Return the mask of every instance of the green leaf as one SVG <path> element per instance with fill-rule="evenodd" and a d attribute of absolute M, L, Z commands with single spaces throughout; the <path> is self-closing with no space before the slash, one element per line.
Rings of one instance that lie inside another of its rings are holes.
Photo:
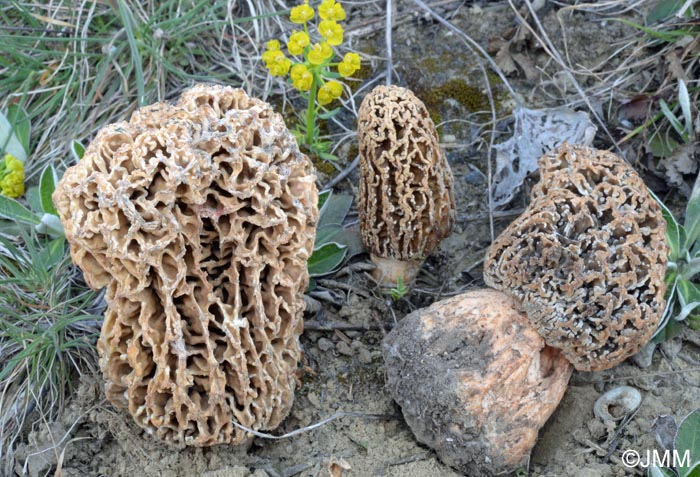
<path fill-rule="evenodd" d="M 653 465 L 648 468 L 647 477 L 678 477 L 674 470 L 664 467 L 660 468 L 654 465 Z"/>
<path fill-rule="evenodd" d="M 335 243 L 327 243 L 314 251 L 308 262 L 308 270 L 311 277 L 326 275 L 334 271 L 342 262 L 347 252 L 346 246 Z"/>
<path fill-rule="evenodd" d="M 323 191 L 319 192 L 318 197 L 318 208 L 321 212 L 323 208 L 323 207 L 327 200 L 332 194 L 332 189 L 328 189 Z"/>
<path fill-rule="evenodd" d="M 52 201 L 52 195 L 55 189 L 57 181 L 57 175 L 53 165 L 48 165 L 43 169 L 40 179 L 39 191 L 42 210 L 42 212 L 58 216 L 58 214 Z"/>
<path fill-rule="evenodd" d="M 18 237 L 22 231 L 25 226 L 14 220 L 10 220 L 0 219 L 0 236 L 11 237 Z"/>
<path fill-rule="evenodd" d="M 655 5 L 651 10 L 647 16 L 646 21 L 647 24 L 655 23 L 669 18 L 677 13 L 683 4 L 685 0 L 664 0 Z"/>
<path fill-rule="evenodd" d="M 45 213 L 40 219 L 40 223 L 35 226 L 35 230 L 40 233 L 47 234 L 55 238 L 64 236 L 64 231 L 62 225 L 58 216 L 49 213 Z"/>
<path fill-rule="evenodd" d="M 335 224 L 318 226 L 316 233 L 315 246 L 314 244 L 315 249 L 321 246 L 331 242 L 340 242 L 341 237 L 342 239 L 343 230 L 342 226 Z"/>
<path fill-rule="evenodd" d="M 651 137 L 648 142 L 648 146 L 651 152 L 655 157 L 666 158 L 671 156 L 673 152 L 679 145 L 677 141 L 668 135 L 664 135 L 657 131 Z"/>
<path fill-rule="evenodd" d="M 31 211 L 15 200 L 2 195 L 0 195 L 0 218 L 3 218 L 16 221 L 30 225 L 37 225 L 41 223 L 41 217 Z"/>
<path fill-rule="evenodd" d="M 320 216 L 318 226 L 321 227 L 327 225 L 335 224 L 342 225 L 343 222 L 352 205 L 353 200 L 353 196 L 347 195 L 331 195 L 325 202 L 320 211 Z"/>
<path fill-rule="evenodd" d="M 677 287 L 681 309 L 678 315 L 674 317 L 675 320 L 680 321 L 684 320 L 692 311 L 700 305 L 700 289 L 697 284 L 685 279 L 679 279 L 677 282 Z"/>
<path fill-rule="evenodd" d="M 320 158 L 326 161 L 335 162 L 336 162 L 340 159 L 337 156 L 329 153 L 323 152 L 319 152 L 318 154 Z"/>
<path fill-rule="evenodd" d="M 647 190 L 662 208 L 662 214 L 667 224 L 666 234 L 670 250 L 669 249 L 668 260 L 671 262 L 677 262 L 680 256 L 681 250 L 681 246 L 685 244 L 685 233 L 682 227 L 677 222 L 675 218 L 671 212 L 659 198 L 649 189 Z"/>
<path fill-rule="evenodd" d="M 32 186 L 27 189 L 25 193 L 25 197 L 31 210 L 39 214 L 43 214 L 40 195 L 38 186 Z"/>
<path fill-rule="evenodd" d="M 27 156 L 30 154 L 30 143 L 31 123 L 28 115 L 25 110 L 16 104 L 13 104 L 8 107 L 7 118 L 13 128 L 13 132 L 24 149 Z"/>
<path fill-rule="evenodd" d="M 314 278 L 310 278 L 308 287 L 307 288 L 306 292 L 308 292 L 312 291 L 316 288 L 317 284 L 315 279 Z"/>
<path fill-rule="evenodd" d="M 686 208 L 685 217 L 685 223 L 684 227 L 686 234 L 686 239 L 683 245 L 686 250 L 689 250 L 700 237 L 700 174 L 698 174 Z"/>
<path fill-rule="evenodd" d="M 671 110 L 666 102 L 662 98 L 659 102 L 662 111 L 664 115 L 671 124 L 675 130 L 683 140 L 685 142 L 689 142 L 689 137 L 683 126 L 680 121 Z"/>
<path fill-rule="evenodd" d="M 332 118 L 338 114 L 341 110 L 341 108 L 335 108 L 335 109 L 318 114 L 318 118 L 326 120 Z"/>
<path fill-rule="evenodd" d="M 49 242 L 40 252 L 37 257 L 39 264 L 46 270 L 52 270 L 65 256 L 65 240 L 62 236 Z"/>
<path fill-rule="evenodd" d="M 685 131 L 688 136 L 691 136 L 693 132 L 692 116 L 691 112 L 690 99 L 687 87 L 684 81 L 681 78 L 679 81 L 679 85 L 678 102 L 681 107 L 684 119 L 685 125 Z"/>
<path fill-rule="evenodd" d="M 700 331 L 700 315 L 696 315 L 692 314 L 688 316 L 687 321 L 688 326 L 694 331 Z"/>
<path fill-rule="evenodd" d="M 620 22 L 631 27 L 636 28 L 646 33 L 651 37 L 660 40 L 672 43 L 684 36 L 688 36 L 690 33 L 684 30 L 669 30 L 661 32 L 638 24 L 629 20 L 618 18 L 612 18 L 611 20 Z"/>
<path fill-rule="evenodd" d="M 2 159 L 7 152 L 23 163 L 26 161 L 28 155 L 26 151 L 16 135 L 10 122 L 6 116 L 0 111 L 0 159 Z"/>
<path fill-rule="evenodd" d="M 675 440 L 675 447 L 681 461 L 682 461 L 686 450 L 690 455 L 690 464 L 686 466 L 681 464 L 677 468 L 680 477 L 689 477 L 692 471 L 700 461 L 700 411 L 696 410 L 684 418 L 678 429 Z M 686 462 L 682 462 L 684 465 Z"/>
<path fill-rule="evenodd" d="M 335 79 L 340 78 L 340 74 L 339 73 L 326 70 L 322 72 L 322 76 L 325 78 L 331 79 Z"/>
<path fill-rule="evenodd" d="M 75 140 L 73 140 L 71 144 L 71 152 L 76 162 L 79 162 L 83 157 L 85 152 L 85 148 L 79 141 Z"/>
<path fill-rule="evenodd" d="M 694 467 L 685 474 L 685 477 L 700 477 L 700 463 L 695 463 Z"/>

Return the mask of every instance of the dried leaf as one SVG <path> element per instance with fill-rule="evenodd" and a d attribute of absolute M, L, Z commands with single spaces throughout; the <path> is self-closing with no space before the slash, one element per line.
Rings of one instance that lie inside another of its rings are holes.
<path fill-rule="evenodd" d="M 650 104 L 654 99 L 644 94 L 639 95 L 635 96 L 620 106 L 618 110 L 618 118 L 621 122 L 625 120 L 632 121 L 639 121 L 647 119 Z"/>
<path fill-rule="evenodd" d="M 671 450 L 674 448 L 674 441 L 677 431 L 677 425 L 674 417 L 669 415 L 659 415 L 653 424 L 653 429 L 657 443 L 664 449 Z"/>
<path fill-rule="evenodd" d="M 492 191 L 493 204 L 497 207 L 508 203 L 522 184 L 526 176 L 538 168 L 537 160 L 545 153 L 566 141 L 572 144 L 590 145 L 595 135 L 596 130 L 587 113 L 574 111 L 567 108 L 536 110 L 520 107 L 514 110 L 515 123 L 513 136 L 503 143 L 496 145 L 496 171 L 493 178 Z"/>
<path fill-rule="evenodd" d="M 331 477 L 342 477 L 343 471 L 346 470 L 351 470 L 351 466 L 343 458 L 339 458 L 332 455 L 329 460 L 328 470 Z"/>
<path fill-rule="evenodd" d="M 529 57 L 524 54 L 520 53 L 512 54 L 512 58 L 523 71 L 527 80 L 532 81 L 536 81 L 539 77 L 539 73 L 535 66 L 533 61 Z"/>
<path fill-rule="evenodd" d="M 686 181 L 685 176 L 690 176 L 695 175 L 698 171 L 698 162 L 694 155 L 694 145 L 691 143 L 678 145 L 671 151 L 669 155 L 661 160 L 659 164 L 664 171 L 665 178 L 668 184 L 677 188 L 686 197 L 690 195 L 690 186 Z"/>
<path fill-rule="evenodd" d="M 495 61 L 504 74 L 509 75 L 518 71 L 517 67 L 510 52 L 510 42 L 506 42 L 498 51 L 495 56 Z"/>

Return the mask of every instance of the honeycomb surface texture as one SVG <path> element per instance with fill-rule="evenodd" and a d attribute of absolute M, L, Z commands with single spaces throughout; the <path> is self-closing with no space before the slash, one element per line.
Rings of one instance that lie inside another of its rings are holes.
<path fill-rule="evenodd" d="M 108 307 L 98 345 L 108 400 L 129 411 L 139 425 L 167 442 L 200 446 L 243 443 L 249 435 L 233 423 L 257 430 L 275 428 L 287 414 L 293 402 L 303 311 L 303 294 L 308 282 L 306 262 L 312 251 L 318 214 L 315 178 L 310 161 L 300 151 L 280 116 L 267 104 L 230 87 L 198 85 L 184 92 L 176 104 L 161 103 L 138 110 L 129 121 L 110 125 L 100 131 L 80 162 L 66 172 L 53 197 L 61 218 L 74 262 L 81 267 L 89 284 L 96 289 L 106 286 Z"/>
<path fill-rule="evenodd" d="M 530 206 L 494 242 L 488 252 L 484 268 L 484 277 L 487 284 L 516 298 L 532 323 L 550 346 L 559 347 L 577 370 L 594 371 L 611 368 L 637 352 L 651 337 L 656 329 L 664 310 L 665 276 L 668 245 L 665 234 L 666 225 L 659 207 L 636 172 L 620 158 L 609 152 L 565 144 L 540 159 L 541 180 L 532 190 Z"/>
<path fill-rule="evenodd" d="M 455 205 L 452 189 L 452 173 L 439 144 L 437 132 L 425 106 L 410 90 L 395 86 L 379 86 L 365 97 L 358 112 L 358 130 L 361 176 L 359 191 L 360 226 L 364 244 L 371 253 L 379 257 L 405 261 L 425 259 L 450 232 L 454 223 Z"/>

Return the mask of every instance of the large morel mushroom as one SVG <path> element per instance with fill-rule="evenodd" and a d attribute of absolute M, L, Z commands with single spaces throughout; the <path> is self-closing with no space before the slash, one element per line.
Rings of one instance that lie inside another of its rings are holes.
<path fill-rule="evenodd" d="M 396 284 L 399 278 L 408 283 L 415 277 L 423 261 L 451 231 L 455 218 L 455 204 L 452 189 L 452 173 L 440 146 L 435 127 L 424 104 L 408 89 L 395 86 L 379 86 L 365 97 L 358 112 L 358 133 L 361 175 L 358 206 L 362 239 L 377 267 L 374 276 L 381 283 Z"/>
<path fill-rule="evenodd" d="M 540 159 L 541 180 L 532 191 L 529 208 L 507 228 L 490 247 L 484 267 L 484 278 L 487 284 L 514 297 L 547 344 L 560 349 L 578 370 L 593 371 L 609 369 L 635 353 L 651 338 L 658 325 L 664 310 L 665 276 L 668 247 L 665 234 L 666 225 L 660 207 L 649 193 L 644 183 L 631 166 L 610 152 L 565 144 Z"/>
<path fill-rule="evenodd" d="M 107 311 L 98 346 L 108 399 L 118 407 L 127 408 L 138 424 L 168 442 L 201 446 L 245 441 L 248 434 L 235 423 L 255 430 L 275 428 L 289 412 L 294 396 L 296 366 L 300 357 L 299 336 L 302 330 L 303 296 L 308 280 L 306 262 L 312 251 L 318 213 L 315 180 L 310 161 L 302 154 L 281 118 L 265 103 L 233 88 L 199 85 L 183 93 L 176 105 L 162 103 L 136 111 L 129 122 L 116 123 L 101 130 L 79 163 L 68 170 L 53 194 L 75 262 L 82 268 L 89 284 L 96 289 L 107 285 Z"/>

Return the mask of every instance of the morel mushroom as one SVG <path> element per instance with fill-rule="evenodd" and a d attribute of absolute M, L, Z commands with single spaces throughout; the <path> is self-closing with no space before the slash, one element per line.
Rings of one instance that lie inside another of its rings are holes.
<path fill-rule="evenodd" d="M 293 399 L 296 366 L 300 356 L 298 339 L 302 330 L 303 294 L 308 282 L 306 262 L 312 252 L 318 213 L 315 179 L 310 161 L 301 152 L 280 116 L 265 103 L 229 87 L 199 85 L 183 93 L 177 105 L 159 104 L 136 111 L 129 122 L 116 123 L 101 130 L 80 162 L 68 170 L 53 194 L 75 262 L 82 268 L 90 285 L 97 289 L 108 284 L 106 317 L 98 343 L 108 398 L 118 407 L 127 408 L 138 424 L 168 442 L 201 446 L 245 441 L 249 435 L 235 424 L 256 430 L 275 428 L 289 412 Z"/>
<path fill-rule="evenodd" d="M 635 353 L 651 338 L 658 325 L 664 310 L 665 276 L 667 257 L 666 225 L 660 208 L 636 172 L 620 158 L 609 152 L 565 144 L 540 159 L 541 180 L 533 189 L 529 208 L 507 228 L 490 247 L 484 267 L 484 278 L 487 284 L 516 298 L 534 326 L 549 345 L 560 349 L 578 370 L 593 371 L 609 369 Z"/>
<path fill-rule="evenodd" d="M 361 175 L 358 206 L 362 239 L 374 262 L 378 267 L 374 275 L 380 283 L 396 284 L 399 278 L 405 283 L 412 281 L 424 260 L 450 232 L 454 223 L 455 205 L 452 190 L 452 173 L 439 144 L 437 132 L 425 106 L 409 89 L 393 86 L 379 86 L 365 97 L 358 112 L 358 129 Z"/>
<path fill-rule="evenodd" d="M 492 476 L 512 471 L 524 463 L 536 443 L 538 432 L 558 405 L 565 392 L 572 370 L 571 366 L 557 349 L 548 347 L 508 296 L 494 290 L 477 290 L 444 300 L 406 316 L 385 338 L 383 348 L 387 371 L 387 385 L 417 439 L 435 450 L 444 462 L 471 476 Z"/>

